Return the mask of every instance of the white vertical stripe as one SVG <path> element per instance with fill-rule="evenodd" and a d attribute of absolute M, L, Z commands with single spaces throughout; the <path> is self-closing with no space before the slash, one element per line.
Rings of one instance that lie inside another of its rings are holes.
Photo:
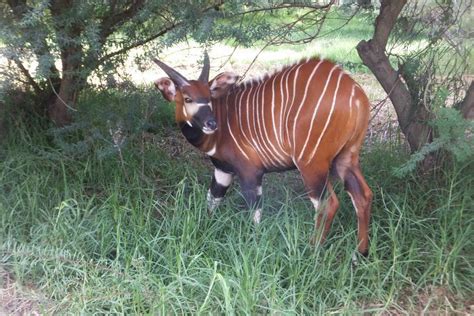
<path fill-rule="evenodd" d="M 261 116 L 262 111 L 261 110 L 265 105 L 264 101 L 264 97 L 265 87 L 268 81 L 262 81 L 260 84 L 260 88 L 257 95 L 256 100 L 255 108 L 256 112 L 256 140 L 262 153 L 267 160 L 268 166 L 274 165 L 274 161 L 275 159 L 272 155 L 271 151 L 268 147 L 268 140 L 264 136 L 262 132 L 262 123 L 265 119 L 265 116 Z"/>
<path fill-rule="evenodd" d="M 336 87 L 334 94 L 332 103 L 330 111 L 324 127 L 319 137 L 315 147 L 313 149 L 307 162 L 308 163 L 311 161 L 315 154 L 324 135 L 328 127 L 331 120 L 334 109 L 336 102 L 339 90 L 340 83 L 341 79 L 344 74 L 345 73 L 341 71 L 339 74 Z M 299 158 L 300 160 L 305 149 L 305 147 L 304 146 L 300 154 Z"/>
<path fill-rule="evenodd" d="M 292 99 L 290 106 L 287 110 L 286 106 L 284 111 L 286 116 L 285 119 L 285 123 L 284 127 L 287 135 L 287 143 L 289 146 L 290 142 L 289 135 L 290 137 L 290 135 L 288 127 L 289 113 L 291 110 L 295 101 L 296 93 L 296 86 L 298 79 L 299 71 L 302 66 L 306 64 L 301 64 L 296 70 L 295 76 L 293 80 L 293 84 Z"/>
<path fill-rule="evenodd" d="M 241 152 L 247 159 L 248 160 L 250 160 L 248 156 L 244 150 L 243 150 L 238 141 L 234 135 L 232 131 L 232 129 L 229 122 L 229 108 L 227 108 L 226 111 L 226 120 L 229 133 L 233 140 L 236 145 Z M 227 94 L 225 104 L 225 106 L 228 106 L 228 100 L 229 94 Z"/>
<path fill-rule="evenodd" d="M 298 109 L 295 116 L 293 124 L 293 155 L 297 154 L 296 153 L 296 130 L 298 123 L 298 118 L 300 114 L 302 108 L 308 106 L 306 103 L 307 93 L 312 80 L 316 72 L 319 68 L 320 66 L 323 62 L 321 59 L 314 68 L 309 77 L 306 83 L 302 100 Z"/>
<path fill-rule="evenodd" d="M 285 75 L 287 80 L 288 76 L 288 75 L 293 66 L 289 67 L 282 72 L 280 82 L 280 104 L 279 113 L 280 111 L 279 123 L 278 128 L 280 132 L 278 135 L 277 131 L 277 127 L 276 123 L 274 127 L 275 129 L 275 136 L 278 141 L 279 144 L 282 149 L 283 152 L 284 150 L 283 146 L 282 131 L 282 125 L 283 109 L 285 102 L 285 98 L 286 96 L 283 89 L 285 77 Z"/>
<path fill-rule="evenodd" d="M 247 95 L 246 96 L 246 100 L 245 104 L 243 104 L 240 105 L 240 108 L 243 108 L 244 106 L 245 105 L 245 112 L 247 121 L 248 123 L 248 110 L 249 98 L 251 91 L 252 87 L 252 83 L 248 89 L 247 86 L 247 82 L 245 82 L 244 88 L 242 92 L 241 99 L 244 95 L 246 91 Z M 242 110 L 239 114 L 239 118 L 240 128 L 242 134 L 246 140 L 249 146 L 251 146 L 251 142 L 244 129 L 242 123 Z M 241 103 L 241 101 L 240 99 L 239 103 Z"/>
<path fill-rule="evenodd" d="M 350 107 L 349 115 L 349 119 L 351 118 L 352 114 L 352 106 L 353 98 L 355 94 L 355 85 L 352 86 L 351 95 L 349 101 L 349 109 Z"/>
<path fill-rule="evenodd" d="M 259 87 L 254 105 L 255 113 L 254 123 L 255 131 L 255 141 L 257 142 L 261 152 L 265 157 L 268 161 L 268 164 L 271 165 L 273 160 L 273 158 L 267 149 L 267 142 L 263 136 L 261 126 L 261 122 L 265 119 L 260 117 L 260 107 L 264 107 L 264 97 L 265 85 L 269 82 L 261 82 Z M 262 95 L 262 99 L 260 99 L 260 94 Z"/>
<path fill-rule="evenodd" d="M 284 150 L 280 141 L 279 137 L 277 133 L 277 125 L 275 119 L 275 81 L 278 75 L 281 75 L 279 74 L 275 74 L 271 86 L 272 91 L 271 92 L 271 106 L 272 124 L 273 132 L 275 139 L 275 140 L 279 147 L 282 153 Z M 280 88 L 282 88 L 282 81 L 280 84 Z M 282 74 L 281 80 L 283 80 L 283 76 Z M 280 97 L 283 97 L 282 93 Z"/>
<path fill-rule="evenodd" d="M 258 110 L 257 112 L 258 100 L 258 94 L 262 86 L 258 81 L 252 98 L 251 108 L 252 112 L 253 128 L 252 130 L 250 126 L 250 121 L 249 124 L 250 138 L 256 151 L 265 167 L 269 167 L 268 159 L 269 160 L 270 160 L 265 154 L 262 150 L 260 145 L 258 141 L 257 131 L 257 127 L 256 125 L 258 120 L 257 117 Z"/>
<path fill-rule="evenodd" d="M 286 113 L 286 107 L 288 106 L 290 98 L 289 79 L 294 70 L 300 66 L 297 63 L 295 66 L 291 67 L 287 74 L 285 81 L 285 92 L 284 97 L 285 95 L 285 100 L 281 107 L 280 126 L 280 137 L 283 144 L 285 142 L 284 137 L 284 126 L 283 122 L 285 118 L 284 116 Z"/>
<path fill-rule="evenodd" d="M 269 139 L 268 133 L 266 127 L 266 120 L 270 116 L 266 115 L 265 109 L 267 104 L 265 101 L 265 94 L 267 86 L 270 81 L 268 77 L 263 85 L 262 97 L 260 101 L 261 104 L 259 105 L 261 110 L 261 115 L 258 120 L 259 122 L 259 127 L 260 135 L 262 138 L 262 142 L 264 146 L 267 150 L 268 155 L 270 156 L 275 166 L 275 162 L 281 165 L 281 166 L 285 166 L 284 162 L 285 158 L 281 155 L 275 147 L 272 140 Z M 263 135 L 261 132 L 263 129 Z"/>
<path fill-rule="evenodd" d="M 293 66 L 288 68 L 288 72 L 286 73 L 285 84 L 285 93 L 282 92 L 282 102 L 280 110 L 280 127 L 279 125 L 280 131 L 280 139 L 282 143 L 284 142 L 283 121 L 283 120 L 285 113 L 285 109 L 289 100 L 289 84 L 288 86 L 290 76 L 292 71 L 297 67 Z M 282 86 L 283 84 L 283 77 L 282 79 Z M 284 100 L 283 102 L 283 98 L 284 96 Z"/>
<path fill-rule="evenodd" d="M 316 116 L 322 100 L 325 94 L 330 81 L 331 81 L 332 73 L 339 67 L 336 65 L 334 65 L 329 74 L 327 79 L 323 90 L 318 100 L 315 110 L 311 119 L 311 125 L 302 149 L 299 156 L 300 160 L 304 153 L 304 151 L 308 143 L 311 136 L 312 136 L 312 132 L 314 125 Z"/>

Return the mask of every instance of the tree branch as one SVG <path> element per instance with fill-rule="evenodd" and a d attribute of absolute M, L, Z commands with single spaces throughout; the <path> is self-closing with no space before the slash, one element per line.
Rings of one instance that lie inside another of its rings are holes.
<path fill-rule="evenodd" d="M 182 25 L 184 22 L 173 22 L 158 32 L 144 39 L 138 41 L 122 48 L 118 50 L 107 54 L 99 58 L 95 66 L 97 67 L 106 61 L 115 56 L 119 55 L 128 51 L 132 49 L 143 45 L 148 43 L 165 34 L 175 28 Z M 205 8 L 200 12 L 202 13 L 206 12 L 219 6 L 223 4 L 223 1 L 217 1 L 217 4 Z"/>
<path fill-rule="evenodd" d="M 153 35 L 129 45 L 122 48 L 116 51 L 107 54 L 100 58 L 97 62 L 97 66 L 101 65 L 103 63 L 111 58 L 115 56 L 126 52 L 132 49 L 143 45 L 165 34 L 176 27 L 182 24 L 182 22 L 178 22 L 170 25 L 161 30 Z"/>
<path fill-rule="evenodd" d="M 28 30 L 22 30 L 26 41 L 30 43 L 33 48 L 33 51 L 37 59 L 40 59 L 40 57 L 46 56 L 52 60 L 51 50 L 44 36 L 34 37 L 28 36 L 29 32 Z M 17 22 L 21 22 L 25 14 L 27 14 L 32 8 L 28 6 L 26 0 L 6 0 L 13 13 L 13 17 Z M 60 86 L 59 85 L 59 81 L 60 75 L 59 71 L 53 63 L 52 63 L 49 69 L 51 76 L 50 76 L 54 82 L 56 87 Z M 34 41 L 38 41 L 39 39 L 40 45 L 35 45 Z"/>
<path fill-rule="evenodd" d="M 36 94 L 38 95 L 42 94 L 43 91 L 36 81 L 34 80 L 29 72 L 24 66 L 21 62 L 18 57 L 14 56 L 13 59 L 15 63 L 18 67 L 23 75 L 27 78 L 27 82 L 32 86 Z"/>
<path fill-rule="evenodd" d="M 370 69 L 386 92 L 389 96 L 395 109 L 400 127 L 406 137 L 412 151 L 416 151 L 431 139 L 431 128 L 423 122 L 429 118 L 429 112 L 423 107 L 419 107 L 414 104 L 410 91 L 404 80 L 399 80 L 401 74 L 392 67 L 385 50 L 388 38 L 403 7 L 408 0 L 382 0 L 381 5 L 380 12 L 376 19 L 373 38 L 368 41 L 362 40 L 356 47 L 359 55 L 366 66 Z"/>
<path fill-rule="evenodd" d="M 322 5 L 317 4 L 295 3 L 283 3 L 278 5 L 272 6 L 256 9 L 246 11 L 237 13 L 234 15 L 232 15 L 232 17 L 242 15 L 267 11 L 277 10 L 284 9 L 296 8 L 317 9 L 325 9 L 329 8 L 334 4 L 335 0 L 331 0 L 328 4 Z"/>
<path fill-rule="evenodd" d="M 114 0 L 111 5 L 111 9 L 108 18 L 102 19 L 100 35 L 99 35 L 101 42 L 104 42 L 108 36 L 114 32 L 118 27 L 122 25 L 137 14 L 146 2 L 143 0 L 131 0 L 131 3 L 129 7 L 123 11 L 118 13 L 114 12 L 116 8 L 116 3 Z"/>
<path fill-rule="evenodd" d="M 382 0 L 380 12 L 376 19 L 375 24 L 375 30 L 373 40 L 376 41 L 379 46 L 385 50 L 389 36 L 403 7 L 406 5 L 407 0 L 394 1 L 388 0 Z"/>

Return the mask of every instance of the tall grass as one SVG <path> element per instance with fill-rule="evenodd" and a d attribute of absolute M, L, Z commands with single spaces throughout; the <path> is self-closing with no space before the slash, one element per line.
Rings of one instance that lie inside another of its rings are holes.
<path fill-rule="evenodd" d="M 239 314 L 308 314 L 381 312 L 453 312 L 466 309 L 473 292 L 472 243 L 473 165 L 454 166 L 426 179 L 414 176 L 408 179 L 398 179 L 392 175 L 392 169 L 407 158 L 395 151 L 396 145 L 377 144 L 367 150 L 362 160 L 365 173 L 375 193 L 371 231 L 370 255 L 368 259 L 360 258 L 357 266 L 350 264 L 356 248 L 356 220 L 352 206 L 340 187 L 341 207 L 325 246 L 310 247 L 308 241 L 313 231 L 313 211 L 296 173 L 271 174 L 265 180 L 265 211 L 262 223 L 256 227 L 250 219 L 250 214 L 238 208 L 242 201 L 237 186 L 230 191 L 227 200 L 211 219 L 207 216 L 205 199 L 210 167 L 198 154 L 185 152 L 174 158 L 169 144 L 163 147 L 147 146 L 145 153 L 137 143 L 124 148 L 122 157 L 112 155 L 104 158 L 91 151 L 73 158 L 64 154 L 43 132 L 23 127 L 2 144 L 0 155 L 0 264 L 15 281 L 16 292 L 31 298 L 42 313 Z"/>

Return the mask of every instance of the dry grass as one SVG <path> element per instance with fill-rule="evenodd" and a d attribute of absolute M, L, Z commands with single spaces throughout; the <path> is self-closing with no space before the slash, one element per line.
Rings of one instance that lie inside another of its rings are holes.
<path fill-rule="evenodd" d="M 33 284 L 27 285 L 22 285 L 13 278 L 12 274 L 3 269 L 0 264 L 0 315 L 41 315 L 46 310 L 48 305 L 52 304 L 52 302 L 45 298 L 41 293 Z"/>

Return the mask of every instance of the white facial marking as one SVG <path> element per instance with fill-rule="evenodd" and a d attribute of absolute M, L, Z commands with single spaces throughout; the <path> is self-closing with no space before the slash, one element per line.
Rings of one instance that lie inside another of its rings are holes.
<path fill-rule="evenodd" d="M 261 221 L 261 216 L 262 210 L 260 209 L 256 209 L 258 210 L 255 210 L 253 217 L 253 221 L 255 224 L 259 224 Z"/>
<path fill-rule="evenodd" d="M 192 102 L 194 103 L 185 103 L 184 107 L 186 108 L 186 112 L 191 116 L 193 116 L 198 112 L 199 108 L 196 103 Z"/>
<path fill-rule="evenodd" d="M 209 106 L 211 109 L 212 111 L 212 103 L 210 102 L 208 103 L 195 103 L 195 104 L 198 108 L 206 106 Z"/>
<path fill-rule="evenodd" d="M 183 108 L 183 113 L 186 119 L 188 117 L 187 113 L 186 108 L 184 105 L 183 107 L 182 110 Z"/>
<path fill-rule="evenodd" d="M 227 187 L 231 184 L 233 176 L 231 174 L 224 172 L 221 170 L 216 168 L 214 172 L 214 176 L 216 180 L 217 183 L 225 187 Z"/>
<path fill-rule="evenodd" d="M 206 152 L 207 155 L 209 156 L 213 156 L 216 152 L 216 145 L 214 145 L 212 149 Z"/>
<path fill-rule="evenodd" d="M 212 109 L 212 104 L 211 102 L 207 103 L 202 103 L 192 102 L 186 103 L 188 102 L 184 102 L 184 109 L 185 115 L 189 114 L 190 116 L 194 116 L 198 111 L 201 107 L 208 106 Z M 189 96 L 183 94 L 184 100 L 189 99 L 190 99 Z"/>
<path fill-rule="evenodd" d="M 214 133 L 216 130 L 213 130 L 206 127 L 203 127 L 202 130 L 205 134 L 209 135 Z"/>
<path fill-rule="evenodd" d="M 257 195 L 262 195 L 263 193 L 263 191 L 262 186 L 257 186 Z"/>

